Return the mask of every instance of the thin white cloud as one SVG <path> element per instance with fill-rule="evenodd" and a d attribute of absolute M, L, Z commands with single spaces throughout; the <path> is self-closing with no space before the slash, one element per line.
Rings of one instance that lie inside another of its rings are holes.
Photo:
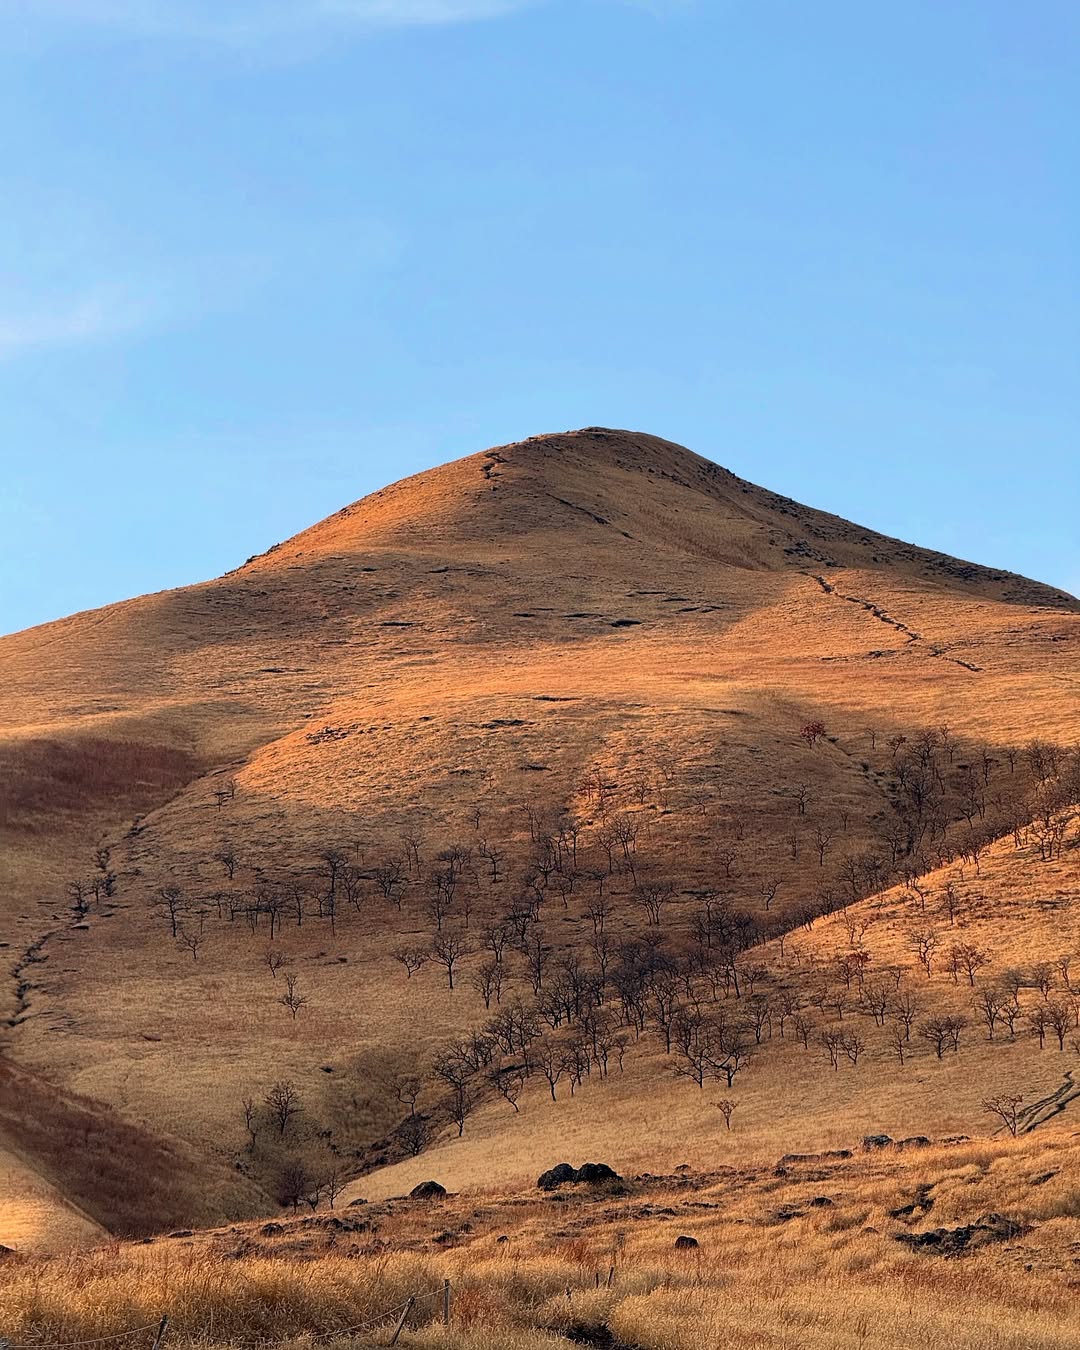
<path fill-rule="evenodd" d="M 247 0 L 229 5 L 218 0 L 0 0 L 0 19 L 18 19 L 21 25 L 59 19 L 84 26 L 113 28 L 144 36 L 173 36 L 229 42 L 304 33 L 332 27 L 375 28 L 447 25 L 498 18 L 534 6 L 544 0 Z"/>
<path fill-rule="evenodd" d="M 154 314 L 138 297 L 115 289 L 103 289 L 49 305 L 9 306 L 0 302 L 0 360 L 8 360 L 43 350 L 78 346 L 124 336 L 140 330 L 153 322 Z"/>

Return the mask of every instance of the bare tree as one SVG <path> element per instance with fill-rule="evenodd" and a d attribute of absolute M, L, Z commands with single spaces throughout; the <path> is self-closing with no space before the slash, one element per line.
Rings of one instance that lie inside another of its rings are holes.
<path fill-rule="evenodd" d="M 239 860 L 234 847 L 231 843 L 224 842 L 214 855 L 214 859 L 222 864 L 226 874 L 230 880 L 234 879 Z"/>
<path fill-rule="evenodd" d="M 449 989 L 454 990 L 454 969 L 462 958 L 469 954 L 469 947 L 459 935 L 451 934 L 437 933 L 434 940 L 432 955 L 436 961 L 443 965 L 447 973 Z"/>
<path fill-rule="evenodd" d="M 303 1108 L 299 1093 L 292 1080 L 278 1080 L 270 1089 L 264 1099 L 265 1103 L 278 1126 L 280 1136 L 284 1136 L 290 1120 L 302 1112 Z"/>
<path fill-rule="evenodd" d="M 396 948 L 391 955 L 395 961 L 403 965 L 409 978 L 423 967 L 431 953 L 418 947 L 408 946 Z"/>
<path fill-rule="evenodd" d="M 1074 1015 L 1072 1009 L 1062 1001 L 1050 1000 L 1045 1004 L 1046 1022 L 1048 1026 L 1054 1033 L 1058 1041 L 1059 1051 L 1063 1051 L 1065 1047 L 1065 1038 L 1072 1025 Z"/>
<path fill-rule="evenodd" d="M 396 1098 L 403 1105 L 408 1106 L 410 1116 L 415 1116 L 417 1100 L 422 1090 L 422 1080 L 418 1075 L 410 1074 L 402 1074 L 395 1079 L 394 1090 Z"/>
<path fill-rule="evenodd" d="M 722 1114 L 727 1131 L 731 1129 L 731 1119 L 737 1104 L 733 1099 L 727 1098 L 721 1098 L 715 1104 Z"/>
<path fill-rule="evenodd" d="M 268 948 L 263 957 L 263 961 L 270 971 L 273 978 L 276 979 L 278 972 L 290 963 L 289 959 L 282 951 L 272 948 Z"/>
<path fill-rule="evenodd" d="M 446 1085 L 449 1090 L 445 1105 L 450 1118 L 458 1128 L 458 1138 L 462 1136 L 465 1123 L 474 1108 L 476 1100 L 472 1082 L 474 1072 L 457 1054 L 449 1054 L 436 1061 L 435 1073 Z"/>
<path fill-rule="evenodd" d="M 998 1117 L 1004 1126 L 1013 1137 L 1017 1135 L 1022 1114 L 1021 1106 L 1024 1099 L 1022 1095 L 1007 1093 L 1002 1093 L 982 1100 L 983 1110 Z"/>
<path fill-rule="evenodd" d="M 996 1027 L 1001 1017 L 1002 1007 L 1007 1001 L 1007 995 L 1003 992 L 992 989 L 987 989 L 980 993 L 974 1001 L 974 1007 L 986 1025 L 989 1040 L 993 1041 Z"/>
<path fill-rule="evenodd" d="M 523 1071 L 515 1068 L 494 1071 L 490 1076 L 490 1080 L 498 1092 L 511 1106 L 516 1114 L 520 1111 L 517 1102 L 525 1085 L 525 1076 Z"/>
<path fill-rule="evenodd" d="M 474 974 L 472 978 L 472 984 L 483 1000 L 485 1008 L 489 1010 L 493 999 L 496 1003 L 500 1003 L 504 977 L 504 966 L 499 962 L 493 959 L 484 963 Z"/>
<path fill-rule="evenodd" d="M 651 926 L 659 926 L 661 921 L 661 912 L 663 904 L 672 898 L 673 888 L 669 883 L 650 882 L 641 884 L 637 889 L 637 896 L 646 913 L 647 924 Z"/>
<path fill-rule="evenodd" d="M 188 908 L 187 903 L 179 886 L 170 884 L 159 888 L 154 905 L 164 910 L 169 920 L 172 938 L 176 939 L 179 935 L 180 917 Z"/>
<path fill-rule="evenodd" d="M 950 971 L 956 984 L 960 971 L 967 975 L 970 987 L 974 986 L 976 972 L 988 963 L 989 959 L 986 953 L 971 943 L 960 943 L 951 945 L 948 954 Z"/>
<path fill-rule="evenodd" d="M 250 1096 L 242 1099 L 242 1110 L 245 1126 L 250 1140 L 249 1149 L 254 1149 L 257 1139 L 258 1126 L 257 1109 L 255 1102 Z"/>
<path fill-rule="evenodd" d="M 193 961 L 198 962 L 198 951 L 203 941 L 202 934 L 189 931 L 180 926 L 177 937 L 178 942 L 190 951 Z"/>
<path fill-rule="evenodd" d="M 896 993 L 893 998 L 890 1005 L 890 1012 L 903 1029 L 903 1036 L 905 1043 L 909 1043 L 911 1030 L 918 1015 L 919 1005 L 912 995 L 908 993 Z"/>
<path fill-rule="evenodd" d="M 910 943 L 925 971 L 927 977 L 931 977 L 933 960 L 938 944 L 937 936 L 932 929 L 920 929 L 911 935 Z"/>
<path fill-rule="evenodd" d="M 403 1145 L 413 1157 L 419 1155 L 427 1144 L 429 1135 L 429 1127 L 427 1122 L 421 1115 L 414 1114 L 407 1117 L 398 1130 L 398 1135 Z"/>
<path fill-rule="evenodd" d="M 334 1209 L 336 1199 L 344 1190 L 347 1184 L 343 1173 L 338 1168 L 332 1168 L 322 1179 L 322 1190 L 326 1195 L 330 1210 Z"/>
<path fill-rule="evenodd" d="M 299 1012 L 309 1003 L 309 999 L 298 992 L 296 975 L 290 973 L 285 975 L 286 983 L 286 991 L 278 1000 L 290 1013 L 293 1020 L 295 1020 Z"/>
<path fill-rule="evenodd" d="M 556 1087 L 566 1068 L 565 1058 L 561 1047 L 545 1039 L 541 1044 L 535 1058 L 536 1063 L 548 1084 L 552 1101 L 556 1101 Z"/>

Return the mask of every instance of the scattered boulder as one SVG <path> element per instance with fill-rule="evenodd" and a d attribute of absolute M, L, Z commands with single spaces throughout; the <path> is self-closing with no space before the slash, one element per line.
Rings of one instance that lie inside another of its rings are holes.
<path fill-rule="evenodd" d="M 537 1180 L 537 1186 L 544 1191 L 554 1191 L 565 1184 L 578 1183 L 594 1185 L 610 1182 L 618 1182 L 623 1179 L 609 1165 L 601 1163 L 586 1163 L 576 1169 L 565 1161 L 542 1173 Z"/>
<path fill-rule="evenodd" d="M 169 1233 L 167 1237 L 176 1239 L 183 1238 L 188 1238 L 193 1236 L 192 1230 L 188 1229 L 181 1229 Z"/>
<path fill-rule="evenodd" d="M 896 1148 L 900 1150 L 914 1148 L 921 1148 L 931 1146 L 931 1140 L 926 1136 L 920 1135 L 916 1135 L 896 1141 Z"/>
<path fill-rule="evenodd" d="M 266 1237 L 278 1236 L 285 1231 L 283 1224 L 276 1222 L 268 1222 L 262 1226 L 259 1230 L 261 1236 Z"/>
<path fill-rule="evenodd" d="M 861 1148 L 865 1152 L 874 1151 L 892 1146 L 894 1142 L 891 1136 L 884 1134 L 876 1134 L 863 1137 Z"/>
<path fill-rule="evenodd" d="M 621 1181 L 621 1177 L 608 1165 L 601 1163 L 586 1163 L 577 1169 L 574 1179 L 577 1183 L 596 1184 L 612 1181 L 616 1182 Z"/>
<path fill-rule="evenodd" d="M 1030 1232 L 1032 1227 L 998 1213 L 990 1213 L 970 1224 L 953 1229 L 941 1228 L 918 1234 L 904 1233 L 895 1235 L 896 1240 L 917 1250 L 946 1257 L 954 1257 L 992 1243 L 1010 1240 Z"/>
<path fill-rule="evenodd" d="M 815 1208 L 833 1207 L 834 1202 L 829 1196 L 820 1195 L 811 1199 L 809 1202 L 810 1207 Z"/>
<path fill-rule="evenodd" d="M 1055 1169 L 1041 1174 L 1031 1179 L 1031 1185 L 1036 1186 L 1040 1186 L 1045 1184 L 1059 1174 Z"/>
<path fill-rule="evenodd" d="M 357 1198 L 347 1203 L 347 1208 L 363 1206 L 368 1204 L 367 1198 Z"/>
<path fill-rule="evenodd" d="M 698 1249 L 700 1244 L 695 1237 L 687 1235 L 680 1235 L 675 1239 L 674 1246 L 676 1250 L 687 1250 Z"/>
<path fill-rule="evenodd" d="M 574 1181 L 576 1177 L 576 1169 L 568 1163 L 563 1162 L 544 1172 L 537 1179 L 537 1187 L 546 1191 L 552 1191 L 564 1184 Z"/>
<path fill-rule="evenodd" d="M 440 1199 L 446 1196 L 447 1191 L 441 1184 L 432 1180 L 419 1183 L 409 1194 L 410 1199 L 427 1201 Z"/>

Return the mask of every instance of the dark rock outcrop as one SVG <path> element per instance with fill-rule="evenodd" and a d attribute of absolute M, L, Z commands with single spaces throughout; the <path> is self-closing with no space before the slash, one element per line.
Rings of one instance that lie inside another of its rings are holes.
<path fill-rule="evenodd" d="M 438 1182 L 430 1180 L 419 1184 L 410 1193 L 409 1198 L 416 1200 L 434 1200 L 444 1198 L 447 1193 L 446 1189 Z"/>
<path fill-rule="evenodd" d="M 1024 1235 L 1031 1230 L 1030 1226 L 998 1213 L 990 1213 L 970 1224 L 953 1229 L 941 1228 L 918 1234 L 905 1233 L 896 1235 L 896 1240 L 917 1250 L 946 1257 L 955 1257 L 989 1244 L 1013 1239 Z"/>

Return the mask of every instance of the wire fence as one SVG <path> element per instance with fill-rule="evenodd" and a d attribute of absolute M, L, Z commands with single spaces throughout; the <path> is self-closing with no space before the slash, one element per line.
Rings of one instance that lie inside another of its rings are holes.
<path fill-rule="evenodd" d="M 390 1344 L 395 1344 L 409 1314 L 414 1309 L 441 1301 L 443 1323 L 450 1323 L 451 1282 L 445 1281 L 440 1288 L 414 1294 L 360 1322 L 347 1326 L 303 1333 L 290 1332 L 290 1335 L 305 1334 L 315 1343 L 324 1343 L 367 1331 L 398 1317 L 399 1321 Z M 161 1350 L 170 1325 L 167 1314 L 159 1320 L 103 1336 L 68 1342 L 35 1341 L 29 1342 L 12 1342 L 0 1335 L 0 1350 L 80 1350 L 87 1347 L 122 1341 L 153 1332 L 152 1350 Z M 224 1343 L 242 1350 L 263 1350 L 277 1338 L 267 1338 L 239 1341 L 224 1337 Z M 187 1338 L 213 1343 L 212 1323 L 209 1328 L 194 1332 L 184 1331 Z"/>

